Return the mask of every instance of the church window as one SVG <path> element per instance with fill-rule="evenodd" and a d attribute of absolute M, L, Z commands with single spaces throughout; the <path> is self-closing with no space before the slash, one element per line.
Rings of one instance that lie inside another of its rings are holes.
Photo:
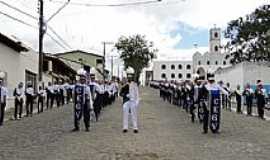
<path fill-rule="evenodd" d="M 166 78 L 166 74 L 164 73 L 162 73 L 161 78 Z"/>
<path fill-rule="evenodd" d="M 210 65 L 210 61 L 207 61 L 207 65 Z"/>
<path fill-rule="evenodd" d="M 218 34 L 219 33 L 215 32 L 214 37 L 217 38 L 218 38 Z"/>
<path fill-rule="evenodd" d="M 178 75 L 179 80 L 180 79 L 182 78 L 182 74 L 180 72 Z"/>
<path fill-rule="evenodd" d="M 216 61 L 215 64 L 218 65 L 218 61 Z"/>
<path fill-rule="evenodd" d="M 180 63 L 178 66 L 179 71 L 180 70 L 182 69 L 182 65 Z"/>
<path fill-rule="evenodd" d="M 171 75 L 172 80 L 173 79 L 175 78 L 175 74 L 173 72 Z"/>
<path fill-rule="evenodd" d="M 198 65 L 201 65 L 201 61 L 198 61 Z"/>
<path fill-rule="evenodd" d="M 188 64 L 186 67 L 188 71 L 189 70 L 191 69 L 191 65 Z"/>
<path fill-rule="evenodd" d="M 164 63 L 161 67 L 161 69 L 165 70 L 166 69 L 166 65 Z"/>
<path fill-rule="evenodd" d="M 188 72 L 186 76 L 188 80 L 189 79 L 191 78 L 191 74 L 189 73 Z"/>
<path fill-rule="evenodd" d="M 215 46 L 215 52 L 219 51 L 218 50 L 218 46 Z"/>
<path fill-rule="evenodd" d="M 171 65 L 171 69 L 174 70 L 175 69 L 175 65 Z"/>
<path fill-rule="evenodd" d="M 223 61 L 223 65 L 226 65 L 226 61 Z"/>

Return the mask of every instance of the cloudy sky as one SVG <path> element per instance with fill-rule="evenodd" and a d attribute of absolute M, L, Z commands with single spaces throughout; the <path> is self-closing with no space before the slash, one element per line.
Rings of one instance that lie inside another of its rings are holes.
<path fill-rule="evenodd" d="M 101 41 L 115 42 L 122 35 L 126 36 L 139 33 L 146 35 L 149 40 L 153 41 L 159 50 L 158 59 L 191 59 L 192 54 L 197 50 L 204 52 L 208 50 L 208 30 L 215 25 L 224 29 L 229 21 L 245 15 L 251 12 L 257 7 L 267 3 L 268 0 L 162 0 L 162 2 L 144 5 L 123 7 L 96 7 L 78 6 L 70 4 L 48 23 L 55 32 L 61 36 L 70 47 L 61 47 L 46 34 L 44 42 L 45 46 L 44 50 L 47 52 L 62 52 L 67 50 L 80 49 L 88 51 L 93 50 L 102 54 L 102 48 Z M 16 37 L 33 48 L 37 50 L 38 38 L 38 30 L 22 24 L 10 19 L 2 14 L 3 13 L 10 15 L 29 24 L 33 25 L 33 27 L 37 27 L 38 22 L 35 20 L 9 8 L 3 3 L 7 3 L 24 11 L 38 18 L 38 0 L 0 0 L 0 32 L 8 35 L 12 35 Z M 127 3 L 147 1 L 148 0 L 71 0 L 71 2 L 90 4 L 112 4 Z M 56 1 L 64 2 L 67 0 L 45 0 L 45 19 L 47 19 L 63 4 Z M 114 54 L 113 46 L 108 46 L 108 55 Z M 48 29 L 48 33 L 56 39 L 55 35 Z M 198 49 L 194 48 L 194 43 L 198 44 Z"/>

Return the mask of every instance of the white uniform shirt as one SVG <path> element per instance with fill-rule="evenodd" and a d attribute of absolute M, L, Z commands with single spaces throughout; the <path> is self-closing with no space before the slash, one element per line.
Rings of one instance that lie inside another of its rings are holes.
<path fill-rule="evenodd" d="M 38 94 L 42 96 L 43 97 L 45 97 L 45 90 L 41 89 L 42 90 L 38 90 Z"/>
<path fill-rule="evenodd" d="M 137 84 L 135 82 L 131 82 L 129 85 L 129 95 L 130 101 L 135 101 L 133 102 L 139 103 L 139 93 Z"/>
<path fill-rule="evenodd" d="M 52 95 L 54 92 L 54 90 L 53 86 L 48 86 L 47 88 Z"/>
<path fill-rule="evenodd" d="M 1 90 L 1 98 L 0 96 L 1 100 L 1 104 L 2 103 L 5 101 L 4 98 L 5 97 L 7 97 L 8 93 L 7 88 L 2 86 L 0 86 Z"/>
<path fill-rule="evenodd" d="M 95 89 L 95 91 L 99 93 L 100 94 L 104 94 L 104 90 L 105 92 L 104 87 L 103 85 L 96 84 Z"/>
<path fill-rule="evenodd" d="M 119 83 L 115 82 L 111 84 L 113 84 L 113 93 L 116 94 L 114 93 L 118 92 L 118 84 Z"/>
<path fill-rule="evenodd" d="M 27 89 L 26 87 L 26 93 L 33 96 L 34 94 L 34 89 L 32 87 L 28 87 Z"/>
<path fill-rule="evenodd" d="M 53 90 L 57 92 L 61 91 L 60 90 L 60 89 L 59 85 L 55 84 L 57 85 L 53 85 Z"/>
<path fill-rule="evenodd" d="M 230 94 L 223 88 L 219 86 L 221 85 L 218 85 L 214 83 L 215 84 L 209 84 L 209 83 L 205 86 L 208 91 L 217 90 L 219 90 L 224 94 L 228 96 Z"/>
<path fill-rule="evenodd" d="M 22 88 L 18 88 L 17 86 L 15 93 L 16 92 L 15 94 L 15 98 L 20 99 L 22 99 L 24 95 L 24 89 Z M 18 96 L 19 95 L 21 96 Z"/>

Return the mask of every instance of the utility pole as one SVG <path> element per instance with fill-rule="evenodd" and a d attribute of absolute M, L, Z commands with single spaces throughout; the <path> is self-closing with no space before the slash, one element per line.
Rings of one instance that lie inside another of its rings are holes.
<path fill-rule="evenodd" d="M 43 39 L 45 31 L 44 30 L 44 22 L 43 7 L 44 3 L 43 0 L 39 0 L 39 71 L 38 75 L 39 79 L 39 82 L 42 82 L 42 78 L 43 66 Z"/>
<path fill-rule="evenodd" d="M 44 35 L 46 32 L 47 25 L 46 24 L 51 20 L 62 10 L 69 4 L 70 0 L 69 0 L 53 14 L 44 24 L 44 1 L 42 0 L 37 1 L 39 2 L 39 67 L 38 72 L 39 70 L 38 76 L 39 82 L 42 82 L 43 76 L 42 77 L 43 69 L 43 41 Z"/>
<path fill-rule="evenodd" d="M 105 75 L 106 77 L 105 72 L 106 62 L 105 58 L 106 54 L 106 45 L 109 44 L 114 44 L 111 42 L 104 42 L 106 41 L 102 42 L 103 46 L 103 80 L 105 81 L 106 78 Z"/>
<path fill-rule="evenodd" d="M 120 67 L 118 63 L 117 77 L 120 78 Z"/>
<path fill-rule="evenodd" d="M 119 56 L 113 56 L 112 54 L 111 59 L 111 79 L 112 79 L 114 71 L 114 58 L 116 57 L 117 58 Z"/>
<path fill-rule="evenodd" d="M 114 56 L 111 56 L 111 81 L 113 77 L 113 60 Z"/>

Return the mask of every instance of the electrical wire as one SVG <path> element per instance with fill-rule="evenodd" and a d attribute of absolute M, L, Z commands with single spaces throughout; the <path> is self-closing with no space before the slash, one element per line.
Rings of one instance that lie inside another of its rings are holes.
<path fill-rule="evenodd" d="M 2 1 L 0 1 L 0 3 L 8 7 L 21 13 L 35 20 L 38 20 L 38 18 L 18 8 L 6 3 Z M 48 25 L 49 30 L 65 45 L 70 49 L 72 49 L 72 47 L 58 34 L 52 27 Z M 27 25 L 26 23 L 25 25 Z"/>
<path fill-rule="evenodd" d="M 11 19 L 27 26 L 38 30 L 39 28 L 38 27 L 23 21 L 24 20 L 21 20 L 12 16 L 1 11 L 0 10 L 0 14 L 1 14 Z M 64 49 L 67 49 L 65 46 L 58 42 L 58 40 L 56 40 L 53 36 L 48 33 L 45 35 L 49 35 L 47 36 L 49 37 L 54 41 L 60 46 Z"/>
<path fill-rule="evenodd" d="M 72 5 L 82 6 L 89 7 L 119 7 L 132 6 L 145 5 L 150 4 L 159 3 L 162 1 L 160 0 L 148 0 L 150 1 L 135 2 L 127 3 L 111 4 L 95 4 L 87 3 L 71 2 L 68 4 Z M 65 2 L 57 0 L 50 0 L 50 2 L 55 3 L 65 3 Z"/>

